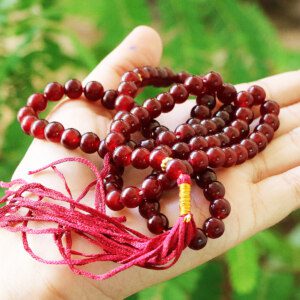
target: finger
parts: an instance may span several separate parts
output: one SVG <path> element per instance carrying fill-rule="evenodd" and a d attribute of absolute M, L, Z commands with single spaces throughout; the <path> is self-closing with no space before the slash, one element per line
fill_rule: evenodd
<path fill-rule="evenodd" d="M 252 160 L 250 165 L 252 177 L 253 182 L 258 182 L 268 177 L 276 175 L 298 166 L 300 165 L 300 127 L 299 127 L 281 136 L 276 139 L 262 152 L 253 160 Z"/>
<path fill-rule="evenodd" d="M 296 103 L 300 98 L 300 70 L 297 70 L 276 75 L 264 78 L 254 82 L 238 84 L 236 87 L 238 91 L 243 90 L 247 90 L 249 86 L 256 84 L 259 85 L 265 89 L 267 95 L 267 99 L 272 99 L 276 101 L 283 107 Z"/>

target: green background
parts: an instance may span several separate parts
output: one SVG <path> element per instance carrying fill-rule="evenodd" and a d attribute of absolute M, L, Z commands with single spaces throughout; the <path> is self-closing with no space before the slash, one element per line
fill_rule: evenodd
<path fill-rule="evenodd" d="M 82 79 L 107 53 L 111 51 L 135 25 L 148 24 L 156 28 L 162 35 L 165 47 L 162 64 L 178 70 L 187 70 L 193 73 L 202 73 L 213 69 L 221 72 L 226 80 L 235 83 L 248 81 L 287 70 L 300 68 L 300 53 L 283 47 L 272 24 L 254 1 L 218 0 L 147 0 L 91 0 L 87 1 L 75 0 L 0 0 L 0 179 L 8 180 L 30 142 L 30 138 L 22 134 L 15 119 L 15 113 L 33 91 L 41 90 L 46 82 L 57 80 L 63 82 L 70 78 L 76 77 Z M 250 299 L 300 299 L 300 237 L 299 212 L 296 212 L 276 227 L 258 234 L 221 257 L 174 279 L 133 295 L 130 299 Z"/>

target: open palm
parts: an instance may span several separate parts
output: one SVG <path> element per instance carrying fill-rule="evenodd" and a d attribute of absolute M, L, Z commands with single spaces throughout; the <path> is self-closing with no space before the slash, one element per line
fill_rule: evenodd
<path fill-rule="evenodd" d="M 226 198 L 230 201 L 232 208 L 231 215 L 225 221 L 226 231 L 219 240 L 210 240 L 205 248 L 199 251 L 186 250 L 177 264 L 170 269 L 163 271 L 155 271 L 134 267 L 102 282 L 94 281 L 72 274 L 67 267 L 43 265 L 33 260 L 22 248 L 20 237 L 15 234 L 2 231 L 0 237 L 0 256 L 5 258 L 1 266 L 0 279 L 1 284 L 0 293 L 2 299 L 60 299 L 93 299 L 122 298 L 154 284 L 168 279 L 197 266 L 217 256 L 258 232 L 278 222 L 300 206 L 300 101 L 300 71 L 277 75 L 256 82 L 267 90 L 267 98 L 274 98 L 282 108 L 280 116 L 281 126 L 271 144 L 254 159 L 235 167 L 218 171 L 218 177 L 227 189 Z M 123 73 L 136 67 L 146 65 L 159 65 L 162 49 L 160 37 L 153 29 L 142 26 L 135 29 L 111 54 L 104 59 L 84 81 L 99 80 L 106 89 L 116 87 Z M 102 162 L 98 155 L 88 155 L 79 151 L 70 151 L 57 144 L 53 144 L 35 139 L 14 174 L 14 178 L 24 178 L 30 181 L 37 181 L 64 192 L 64 186 L 58 178 L 48 171 L 28 178 L 27 172 L 38 168 L 63 157 L 78 156 L 86 157 L 100 167 Z M 113 115 L 98 104 L 89 103 L 82 99 L 70 101 L 66 99 L 53 110 L 48 119 L 61 121 L 66 128 L 73 127 L 83 132 L 92 131 L 104 138 Z M 58 167 L 66 176 L 72 191 L 75 195 L 80 193 L 87 183 L 94 179 L 88 168 L 78 164 L 72 163 Z M 176 106 L 173 111 L 160 117 L 159 121 L 171 129 L 188 119 L 190 108 L 195 104 L 192 100 Z M 196 223 L 201 225 L 208 215 L 208 205 L 198 187 L 194 185 L 192 189 L 192 210 Z M 162 209 L 173 225 L 178 215 L 178 192 L 176 188 L 164 196 L 161 202 Z M 131 210 L 124 209 L 120 212 L 128 218 L 127 225 L 143 233 L 149 234 L 144 221 L 137 213 L 137 209 Z M 52 244 L 37 237 L 32 242 L 39 252 L 51 257 L 56 255 L 56 251 Z M 140 182 L 136 179 L 143 178 L 148 172 L 129 169 L 124 180 L 137 186 Z M 90 270 L 96 273 L 102 273 L 114 267 L 114 263 L 101 263 L 92 265 Z M 243 90 L 251 83 L 238 85 L 236 89 Z M 93 201 L 91 194 L 89 201 Z"/>

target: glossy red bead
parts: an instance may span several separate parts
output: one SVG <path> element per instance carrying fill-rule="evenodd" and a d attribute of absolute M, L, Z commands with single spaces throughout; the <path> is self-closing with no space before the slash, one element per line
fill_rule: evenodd
<path fill-rule="evenodd" d="M 45 139 L 45 135 L 44 131 L 46 126 L 47 126 L 48 122 L 47 120 L 37 120 L 33 122 L 30 129 L 30 134 L 34 137 L 40 139 Z"/>
<path fill-rule="evenodd" d="M 88 133 L 83 134 L 81 138 L 80 145 L 81 150 L 86 153 L 93 153 L 97 151 L 99 147 L 100 143 L 100 139 L 96 134 L 91 132 L 86 132 Z"/>
<path fill-rule="evenodd" d="M 35 93 L 30 96 L 27 101 L 27 106 L 32 107 L 34 111 L 39 112 L 45 110 L 45 109 L 47 106 L 47 100 L 44 96 L 44 95 L 39 93 Z"/>
<path fill-rule="evenodd" d="M 265 124 L 259 124 L 255 129 L 255 131 L 263 133 L 266 137 L 269 143 L 273 138 L 274 134 L 274 130 L 269 124 L 263 123 Z"/>
<path fill-rule="evenodd" d="M 200 95 L 203 91 L 203 82 L 201 77 L 199 76 L 190 76 L 184 81 L 184 85 L 188 92 L 194 95 Z"/>
<path fill-rule="evenodd" d="M 274 114 L 270 113 L 268 113 L 261 117 L 260 122 L 262 124 L 267 124 L 272 127 L 275 132 L 279 127 L 280 124 L 278 116 Z"/>
<path fill-rule="evenodd" d="M 217 128 L 216 131 L 220 131 L 224 128 L 226 124 L 224 120 L 220 117 L 215 116 L 210 120 L 213 121 L 215 123 Z"/>
<path fill-rule="evenodd" d="M 81 139 L 81 135 L 79 131 L 73 128 L 70 128 L 63 131 L 61 138 L 61 144 L 68 149 L 75 149 L 78 147 L 79 147 Z"/>
<path fill-rule="evenodd" d="M 147 219 L 148 219 L 157 214 L 160 212 L 160 206 L 159 202 L 155 201 L 150 202 L 144 200 L 139 206 L 139 212 L 141 216 Z"/>
<path fill-rule="evenodd" d="M 166 216 L 160 213 L 155 215 L 148 219 L 147 224 L 148 229 L 151 233 L 155 234 L 159 234 L 163 232 L 168 229 L 169 224 L 168 220 Z"/>
<path fill-rule="evenodd" d="M 205 221 L 203 228 L 204 231 L 207 236 L 208 237 L 213 239 L 218 238 L 223 235 L 225 228 L 224 224 L 220 219 L 214 218 L 210 218 Z"/>
<path fill-rule="evenodd" d="M 101 83 L 96 81 L 91 81 L 87 83 L 84 88 L 84 94 L 87 99 L 91 101 L 96 101 L 102 99 L 102 98 L 104 94 L 104 89 Z"/>
<path fill-rule="evenodd" d="M 240 136 L 240 133 L 238 129 L 232 126 L 228 126 L 223 129 L 223 133 L 229 138 L 232 143 L 236 142 L 236 140 L 237 142 Z"/>
<path fill-rule="evenodd" d="M 166 131 L 162 132 L 157 136 L 156 141 L 157 145 L 166 145 L 171 146 L 175 143 L 177 139 L 176 140 L 176 135 L 171 131 Z"/>
<path fill-rule="evenodd" d="M 82 95 L 83 89 L 80 81 L 76 79 L 73 79 L 66 82 L 64 88 L 66 96 L 70 98 L 71 99 L 76 99 L 80 97 Z"/>
<path fill-rule="evenodd" d="M 129 72 L 124 73 L 121 78 L 121 81 L 132 82 L 133 82 L 137 85 L 135 86 L 140 86 L 142 82 L 142 79 L 140 75 L 139 74 L 132 71 L 127 71 Z"/>
<path fill-rule="evenodd" d="M 51 122 L 46 126 L 44 131 L 45 133 L 45 138 L 49 141 L 57 143 L 59 143 L 61 139 L 62 133 L 63 135 L 64 128 L 62 124 L 58 122 Z"/>
<path fill-rule="evenodd" d="M 227 111 L 220 110 L 218 111 L 214 114 L 214 116 L 222 118 L 226 124 L 231 120 L 231 116 L 230 115 Z"/>
<path fill-rule="evenodd" d="M 44 97 L 49 101 L 57 101 L 61 100 L 64 95 L 64 88 L 60 83 L 56 82 L 48 83 L 44 90 Z"/>
<path fill-rule="evenodd" d="M 149 123 L 150 121 L 150 115 L 148 111 L 143 107 L 134 107 L 131 111 L 131 113 L 137 117 L 142 125 L 145 125 Z"/>
<path fill-rule="evenodd" d="M 173 156 L 175 158 L 183 159 L 187 159 L 189 157 L 190 151 L 189 145 L 183 142 L 179 142 L 175 144 L 174 144 L 172 148 Z"/>
<path fill-rule="evenodd" d="M 161 184 L 157 179 L 149 178 L 143 181 L 141 189 L 142 191 L 143 198 L 147 200 L 148 201 L 154 201 L 159 199 L 161 195 L 163 190 Z"/>
<path fill-rule="evenodd" d="M 237 154 L 232 148 L 226 147 L 228 148 L 224 148 L 223 151 L 225 155 L 225 161 L 223 165 L 223 167 L 225 167 L 227 168 L 235 165 L 237 161 Z"/>
<path fill-rule="evenodd" d="M 125 82 L 121 82 L 118 87 L 118 90 L 117 90 L 120 95 L 127 95 L 131 97 L 135 97 L 137 93 L 138 89 L 134 82 L 123 81 Z"/>
<path fill-rule="evenodd" d="M 173 180 L 177 180 L 180 175 L 183 174 L 187 174 L 188 172 L 187 167 L 183 161 L 178 159 L 173 159 L 169 161 L 166 166 L 166 173 L 169 178 Z"/>
<path fill-rule="evenodd" d="M 115 102 L 118 95 L 117 91 L 113 90 L 107 90 L 104 94 L 102 98 L 101 97 L 101 102 L 104 107 L 111 110 L 114 109 L 115 105 Z"/>
<path fill-rule="evenodd" d="M 277 102 L 270 100 L 266 101 L 265 101 L 260 108 L 260 112 L 262 116 L 263 115 L 271 113 L 277 115 L 279 115 L 280 109 L 279 104 Z"/>
<path fill-rule="evenodd" d="M 209 148 L 216 147 L 221 147 L 221 141 L 214 135 L 209 135 L 211 136 L 206 136 L 205 139 L 207 141 L 208 145 Z"/>
<path fill-rule="evenodd" d="M 208 168 L 203 171 L 196 174 L 195 179 L 196 184 L 202 189 L 206 187 L 211 183 L 217 181 L 217 177 L 215 171 L 209 168 Z"/>
<path fill-rule="evenodd" d="M 244 146 L 240 144 L 237 144 L 230 147 L 235 151 L 237 155 L 237 159 L 236 164 L 237 165 L 244 163 L 248 158 L 248 152 L 245 146 Z"/>
<path fill-rule="evenodd" d="M 105 143 L 107 151 L 112 152 L 119 146 L 123 145 L 125 143 L 125 139 L 123 135 L 119 133 L 111 132 L 113 133 L 109 133 L 105 139 Z"/>
<path fill-rule="evenodd" d="M 144 137 L 149 138 L 154 138 L 153 133 L 154 129 L 160 126 L 160 123 L 158 121 L 154 120 L 151 121 L 150 122 L 150 123 L 143 127 L 142 126 L 141 132 Z"/>
<path fill-rule="evenodd" d="M 172 86 L 169 93 L 170 93 L 173 98 L 176 104 L 177 103 L 181 103 L 185 102 L 188 98 L 189 95 L 187 90 L 183 84 L 176 84 Z"/>
<path fill-rule="evenodd" d="M 235 115 L 237 119 L 242 120 L 248 123 L 249 124 L 253 121 L 254 117 L 254 113 L 253 112 L 250 108 L 245 107 L 241 107 L 236 110 Z"/>
<path fill-rule="evenodd" d="M 212 201 L 216 199 L 223 198 L 225 194 L 225 189 L 222 183 L 218 181 L 216 181 L 209 183 L 203 190 L 204 196 L 205 196 L 207 200 Z"/>
<path fill-rule="evenodd" d="M 104 158 L 105 156 L 108 152 L 108 150 L 106 146 L 106 140 L 102 140 L 100 143 L 99 147 L 97 153 L 98 151 L 98 153 L 101 158 Z"/>
<path fill-rule="evenodd" d="M 209 119 L 205 119 L 207 120 L 202 120 L 200 124 L 206 128 L 209 135 L 210 134 L 215 134 L 213 133 L 217 132 L 217 127 L 216 123 Z"/>
<path fill-rule="evenodd" d="M 118 189 L 122 189 L 123 185 L 123 181 L 122 177 L 118 175 L 113 173 L 109 173 L 104 179 L 103 181 L 105 185 L 110 184 L 108 183 L 113 183 Z"/>
<path fill-rule="evenodd" d="M 212 95 L 206 94 L 205 94 L 198 96 L 196 99 L 197 104 L 199 105 L 203 105 L 210 109 L 213 109 L 216 105 L 216 100 L 214 96 Z"/>
<path fill-rule="evenodd" d="M 150 151 L 145 148 L 138 148 L 134 150 L 131 155 L 131 160 L 132 166 L 138 169 L 144 169 L 148 167 L 149 165 L 149 161 Z"/>
<path fill-rule="evenodd" d="M 212 71 L 211 72 L 204 76 L 203 81 L 205 87 L 207 91 L 211 92 L 215 92 L 222 88 L 223 81 L 221 76 L 219 73 Z"/>
<path fill-rule="evenodd" d="M 252 95 L 248 92 L 247 91 L 243 91 L 238 93 L 236 98 L 234 102 L 234 104 L 238 107 L 250 107 L 254 104 L 254 100 Z"/>
<path fill-rule="evenodd" d="M 235 100 L 237 96 L 237 92 L 234 86 L 230 84 L 224 83 L 221 88 L 217 91 L 217 96 L 220 101 L 225 104 L 229 104 Z"/>
<path fill-rule="evenodd" d="M 177 184 L 175 180 L 171 180 L 165 173 L 161 173 L 157 175 L 157 179 L 160 183 L 163 189 L 164 190 L 168 190 L 174 188 Z"/>
<path fill-rule="evenodd" d="M 198 137 L 193 137 L 189 142 L 189 146 L 191 150 L 191 151 L 198 150 L 205 150 L 208 148 L 208 144 L 207 140 L 204 137 L 200 136 L 196 136 Z"/>
<path fill-rule="evenodd" d="M 130 113 L 129 113 L 125 115 L 120 118 L 126 123 L 127 123 L 129 127 L 128 131 L 129 133 L 133 133 L 140 129 L 140 122 L 137 116 L 134 115 Z"/>
<path fill-rule="evenodd" d="M 195 250 L 199 250 L 205 247 L 207 243 L 207 238 L 205 234 L 200 228 L 196 228 L 196 231 L 194 236 L 191 240 L 188 246 L 191 249 Z"/>
<path fill-rule="evenodd" d="M 230 213 L 231 209 L 230 204 L 226 199 L 222 198 L 218 199 L 217 199 L 211 202 L 210 205 L 209 210 L 212 216 L 219 219 L 223 219 L 227 217 Z"/>
<path fill-rule="evenodd" d="M 264 89 L 261 87 L 257 85 L 253 85 L 248 88 L 248 92 L 253 96 L 254 102 L 255 105 L 259 105 L 262 104 L 266 97 L 266 93 Z"/>
<path fill-rule="evenodd" d="M 170 112 L 174 107 L 175 106 L 175 102 L 173 98 L 170 93 L 162 93 L 157 96 L 157 100 L 160 102 L 161 106 L 161 111 L 167 113 L 165 112 Z"/>
<path fill-rule="evenodd" d="M 115 109 L 118 111 L 130 111 L 134 106 L 134 100 L 131 96 L 127 95 L 120 95 L 116 98 L 115 103 Z"/>
<path fill-rule="evenodd" d="M 191 125 L 187 124 L 182 124 L 178 126 L 177 126 L 175 130 L 175 134 L 177 139 L 181 141 L 188 142 L 191 138 L 195 136 L 195 131 Z"/>
<path fill-rule="evenodd" d="M 236 120 L 231 123 L 231 126 L 237 128 L 239 131 L 239 136 L 240 138 L 244 138 L 248 136 L 250 129 L 248 123 L 244 121 L 240 120 Z"/>
<path fill-rule="evenodd" d="M 157 99 L 153 98 L 152 99 L 148 99 L 143 103 L 143 107 L 145 107 L 148 111 L 150 115 L 151 118 L 155 118 L 159 116 L 160 115 L 162 110 L 161 105 L 161 104 Z"/>
<path fill-rule="evenodd" d="M 266 148 L 268 142 L 266 137 L 263 133 L 259 132 L 255 132 L 251 134 L 249 138 L 255 142 L 257 144 L 258 148 L 258 152 L 260 152 Z"/>
<path fill-rule="evenodd" d="M 191 152 L 189 156 L 188 161 L 191 165 L 193 169 L 193 171 L 197 173 L 202 171 L 206 169 L 208 165 L 208 159 L 207 155 L 204 151 L 198 150 Z"/>
<path fill-rule="evenodd" d="M 227 135 L 226 135 L 223 133 L 218 133 L 214 136 L 217 137 L 219 139 L 220 143 L 220 147 L 223 147 L 221 148 L 228 146 L 230 144 L 230 140 Z"/>
<path fill-rule="evenodd" d="M 127 122 L 126 122 L 122 120 L 116 120 L 112 122 L 110 126 L 110 132 L 120 133 L 121 134 L 125 137 L 129 137 L 130 127 Z"/>
<path fill-rule="evenodd" d="M 164 150 L 160 149 L 161 150 L 157 149 L 151 152 L 149 158 L 150 166 L 154 169 L 159 170 L 161 169 L 161 165 L 163 160 L 168 157 L 168 155 Z"/>
<path fill-rule="evenodd" d="M 211 115 L 210 109 L 206 106 L 202 105 L 197 105 L 193 107 L 191 111 L 191 117 L 201 119 L 199 120 L 203 120 L 209 118 Z"/>
<path fill-rule="evenodd" d="M 208 159 L 209 163 L 209 166 L 215 168 L 221 167 L 224 165 L 225 159 L 225 155 L 221 148 L 217 147 L 213 147 L 215 148 L 210 148 L 207 152 Z"/>
<path fill-rule="evenodd" d="M 177 75 L 177 81 L 181 83 L 184 83 L 187 78 L 191 76 L 191 74 L 187 72 L 183 71 L 181 73 L 180 71 Z"/>
<path fill-rule="evenodd" d="M 150 151 L 152 151 L 155 147 L 155 143 L 154 139 L 150 139 L 152 138 L 144 140 L 143 140 L 139 142 L 139 146 L 145 148 Z"/>
<path fill-rule="evenodd" d="M 249 139 L 245 139 L 241 141 L 241 145 L 245 147 L 248 153 L 248 159 L 250 159 L 254 157 L 258 152 L 258 147 L 257 145 L 253 140 Z"/>
<path fill-rule="evenodd" d="M 113 155 L 113 161 L 119 166 L 127 166 L 130 164 L 131 160 L 131 156 L 132 150 L 129 146 L 125 145 L 121 145 L 123 146 L 119 146 L 114 150 Z"/>
<path fill-rule="evenodd" d="M 197 136 L 206 136 L 208 133 L 208 131 L 206 127 L 200 124 L 193 124 L 192 127 L 194 129 L 196 137 Z"/>
<path fill-rule="evenodd" d="M 125 207 L 132 208 L 138 207 L 141 203 L 143 199 L 142 198 L 141 191 L 139 188 L 132 186 L 130 186 L 126 188 L 121 192 L 120 200 L 123 204 Z"/>
<path fill-rule="evenodd" d="M 32 107 L 26 106 L 24 107 L 23 107 L 18 111 L 17 118 L 20 123 L 24 117 L 28 116 L 32 116 L 36 117 L 36 113 Z"/>
<path fill-rule="evenodd" d="M 122 210 L 124 208 L 124 204 L 121 201 L 120 196 L 120 192 L 115 190 L 110 192 L 106 195 L 106 199 L 105 202 L 106 204 L 111 210 L 116 211 Z"/>

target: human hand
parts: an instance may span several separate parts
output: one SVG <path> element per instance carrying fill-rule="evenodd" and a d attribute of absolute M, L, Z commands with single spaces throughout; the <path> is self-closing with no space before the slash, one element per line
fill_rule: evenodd
<path fill-rule="evenodd" d="M 239 166 L 218 171 L 218 177 L 226 187 L 226 198 L 230 201 L 232 208 L 231 214 L 225 221 L 226 230 L 223 236 L 216 240 L 209 240 L 207 246 L 201 251 L 186 250 L 176 265 L 166 271 L 155 271 L 134 267 L 121 273 L 110 279 L 99 282 L 74 275 L 67 267 L 46 265 L 36 262 L 23 250 L 20 236 L 1 230 L 0 241 L 1 245 L 0 253 L 5 260 L 2 264 L 0 295 L 4 298 L 41 299 L 78 299 L 85 298 L 89 299 L 122 298 L 161 281 L 167 280 L 199 265 L 223 253 L 259 231 L 271 226 L 278 222 L 300 206 L 300 102 L 300 72 L 296 71 L 267 78 L 256 82 L 266 89 L 268 97 L 279 102 L 282 109 L 280 115 L 281 125 L 270 145 L 255 158 Z M 106 89 L 116 87 L 122 74 L 126 71 L 142 65 L 158 65 L 162 50 L 161 41 L 157 33 L 147 27 L 138 27 L 107 57 L 98 65 L 85 81 L 96 80 L 101 82 Z M 37 181 L 64 192 L 64 187 L 51 171 L 28 177 L 27 172 L 38 168 L 63 157 L 78 156 L 85 157 L 100 167 L 101 161 L 97 154 L 91 155 L 83 154 L 80 150 L 70 151 L 58 145 L 35 139 L 14 174 L 14 178 L 24 178 L 29 181 Z M 102 138 L 106 135 L 112 115 L 97 104 L 82 100 L 65 100 L 55 108 L 47 119 L 61 121 L 66 128 L 73 127 L 83 132 L 93 131 Z M 76 195 L 93 179 L 92 174 L 83 166 L 76 164 L 68 164 L 58 167 L 66 176 L 72 191 Z M 186 121 L 191 107 L 195 104 L 192 100 L 176 106 L 173 111 L 160 117 L 159 121 L 172 129 L 177 125 Z M 208 205 L 198 187 L 192 186 L 192 211 L 197 224 L 202 224 L 207 215 Z M 162 209 L 173 225 L 178 215 L 178 191 L 175 189 L 162 198 Z M 119 213 L 128 217 L 127 226 L 149 235 L 144 222 L 135 209 L 125 209 Z M 35 237 L 32 241 L 34 248 L 48 257 L 55 256 L 57 252 L 50 241 Z M 143 178 L 148 172 L 130 169 L 125 180 L 135 185 L 139 184 L 136 178 Z M 114 267 L 115 263 L 101 263 L 92 265 L 90 270 L 96 273 L 102 273 Z M 245 90 L 249 84 L 237 85 L 238 89 Z M 84 245 L 78 240 L 78 247 Z M 88 201 L 93 202 L 92 195 Z"/>

